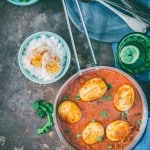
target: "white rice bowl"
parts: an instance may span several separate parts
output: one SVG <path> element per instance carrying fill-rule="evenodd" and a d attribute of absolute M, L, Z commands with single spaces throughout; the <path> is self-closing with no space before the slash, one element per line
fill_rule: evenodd
<path fill-rule="evenodd" d="M 69 67 L 70 63 L 70 52 L 68 47 L 65 41 L 59 36 L 53 33 L 49 32 L 39 32 L 30 36 L 25 40 L 21 46 L 18 59 L 19 59 L 19 64 L 20 68 L 25 76 L 32 81 L 38 83 L 45 84 L 54 82 L 58 80 L 65 74 Z M 45 67 L 36 67 L 30 63 L 30 58 L 32 54 L 34 49 L 41 47 L 41 46 L 45 46 L 48 48 L 48 52 L 49 51 L 56 55 L 60 60 L 60 70 L 56 73 L 51 73 L 46 70 Z"/>

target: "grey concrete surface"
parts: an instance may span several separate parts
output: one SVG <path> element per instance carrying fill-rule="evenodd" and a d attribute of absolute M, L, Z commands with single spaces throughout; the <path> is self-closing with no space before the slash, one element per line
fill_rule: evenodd
<path fill-rule="evenodd" d="M 41 126 L 46 120 L 41 121 L 36 115 L 33 109 L 33 103 L 39 98 L 47 100 L 53 103 L 58 91 L 64 82 L 72 75 L 77 72 L 76 64 L 73 53 L 67 27 L 62 5 L 61 1 L 57 0 L 43 0 L 31 6 L 25 7 L 16 6 L 9 3 L 5 0 L 1 0 L 0 3 L 0 150 L 47 150 L 45 149 L 54 150 L 65 150 L 67 149 L 62 143 L 59 139 L 56 133 L 55 128 L 48 134 L 38 135 L 36 132 L 37 127 Z M 64 38 L 69 45 L 71 52 L 72 56 L 71 65 L 68 71 L 64 77 L 60 80 L 55 83 L 46 85 L 42 85 L 36 84 L 26 79 L 22 73 L 19 68 L 17 59 L 20 46 L 23 41 L 30 35 L 34 33 L 40 31 L 49 31 L 54 32 L 58 34 Z M 84 35 L 81 33 L 72 25 L 72 27 L 78 51 L 80 63 L 82 69 L 92 66 L 93 62 L 90 55 L 88 45 Z M 92 40 L 92 44 L 95 52 L 98 65 L 114 66 L 114 62 L 112 53 L 111 44 L 106 43 L 102 43 L 97 41 Z M 145 82 L 139 82 L 144 91 L 146 95 L 148 101 L 150 101 L 150 84 Z"/>

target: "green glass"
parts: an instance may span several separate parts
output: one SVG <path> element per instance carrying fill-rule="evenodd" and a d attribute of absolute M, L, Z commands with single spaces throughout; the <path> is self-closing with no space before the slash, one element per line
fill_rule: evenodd
<path fill-rule="evenodd" d="M 134 73 L 135 74 L 143 72 L 150 70 L 150 39 L 147 35 L 140 33 L 133 33 L 124 37 L 120 42 L 117 48 L 117 60 L 121 68 L 126 71 L 130 73 Z"/>

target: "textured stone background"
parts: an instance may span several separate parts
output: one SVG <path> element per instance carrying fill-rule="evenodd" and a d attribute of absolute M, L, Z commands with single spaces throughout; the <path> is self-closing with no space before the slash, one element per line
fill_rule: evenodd
<path fill-rule="evenodd" d="M 13 5 L 9 3 L 5 0 L 1 0 L 0 3 L 0 150 L 42 150 L 46 149 L 53 150 L 66 150 L 66 148 L 60 141 L 53 127 L 53 131 L 48 134 L 40 135 L 36 134 L 36 129 L 43 124 L 45 120 L 41 121 L 36 115 L 32 107 L 35 100 L 41 98 L 49 101 L 53 103 L 56 95 L 62 84 L 72 75 L 77 72 L 76 64 L 73 53 L 68 32 L 68 31 L 61 1 L 57 0 L 41 0 L 36 4 L 31 6 L 25 7 L 21 7 Z M 19 68 L 17 59 L 20 46 L 23 41 L 30 35 L 34 33 L 41 31 L 49 31 L 54 32 L 58 34 L 64 38 L 69 45 L 71 52 L 72 56 L 71 65 L 67 73 L 62 79 L 55 83 L 47 85 L 41 85 L 33 83 L 24 77 L 22 73 Z M 88 45 L 84 35 L 80 33 L 74 26 L 72 27 L 76 44 L 78 51 L 80 63 L 82 69 L 92 66 L 93 62 L 90 55 Z M 99 65 L 114 66 L 113 56 L 112 54 L 111 45 L 107 43 L 102 43 L 92 40 L 93 49 L 95 50 L 97 60 Z M 142 82 L 140 83 L 149 101 L 150 97 L 149 89 L 150 85 Z"/>

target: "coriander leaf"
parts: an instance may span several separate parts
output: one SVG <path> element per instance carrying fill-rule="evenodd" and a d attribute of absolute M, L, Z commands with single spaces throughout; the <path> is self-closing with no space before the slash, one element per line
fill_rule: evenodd
<path fill-rule="evenodd" d="M 47 102 L 46 101 L 45 106 L 47 109 L 47 110 L 49 113 L 53 113 L 53 105 L 51 103 Z"/>
<path fill-rule="evenodd" d="M 102 111 L 100 112 L 102 113 L 100 113 L 102 117 L 107 118 L 111 116 L 104 110 Z"/>
<path fill-rule="evenodd" d="M 111 98 L 113 97 L 109 95 L 107 96 L 102 97 L 102 101 L 105 101 L 113 99 Z"/>
<path fill-rule="evenodd" d="M 51 118 L 49 114 L 47 114 L 48 118 L 48 120 L 46 124 L 40 128 L 37 129 L 37 133 L 41 134 L 50 132 L 52 129 L 53 124 L 53 120 L 51 120 Z"/>
<path fill-rule="evenodd" d="M 52 124 L 53 126 L 54 122 L 53 115 L 51 114 L 48 115 L 49 123 L 50 124 Z"/>
<path fill-rule="evenodd" d="M 33 106 L 34 108 L 35 110 L 36 108 L 37 113 L 40 118 L 43 118 L 47 116 L 47 120 L 48 119 L 46 124 L 41 127 L 37 129 L 37 133 L 39 134 L 46 133 L 52 130 L 52 126 L 54 125 L 53 117 L 52 113 L 53 115 L 53 106 L 50 102 L 42 101 L 44 100 L 39 100 L 35 102 Z"/>
<path fill-rule="evenodd" d="M 112 84 L 108 83 L 107 86 L 107 90 L 110 90 L 112 88 Z"/>
<path fill-rule="evenodd" d="M 79 93 L 78 93 L 75 98 L 75 100 L 80 100 L 81 98 Z"/>
<path fill-rule="evenodd" d="M 36 110 L 38 110 L 40 106 L 39 102 L 37 101 L 33 104 L 33 108 Z"/>
<path fill-rule="evenodd" d="M 67 95 L 63 97 L 62 100 L 70 100 L 71 98 L 71 96 L 69 95 Z"/>
<path fill-rule="evenodd" d="M 77 135 L 76 133 L 76 138 L 82 137 L 81 136 L 81 134 L 79 132 Z"/>
<path fill-rule="evenodd" d="M 41 118 L 45 118 L 47 115 L 44 111 L 40 110 L 42 111 L 38 111 L 38 116 Z"/>
<path fill-rule="evenodd" d="M 46 127 L 45 125 L 44 132 L 47 133 L 50 131 L 51 131 L 51 126 L 47 125 Z"/>
<path fill-rule="evenodd" d="M 136 120 L 136 123 L 139 125 L 141 125 L 142 121 L 140 120 Z"/>
<path fill-rule="evenodd" d="M 38 135 L 39 134 L 45 133 L 44 132 L 43 128 L 38 128 L 37 131 Z"/>
<path fill-rule="evenodd" d="M 103 137 L 99 136 L 97 141 L 99 142 L 103 141 Z"/>

